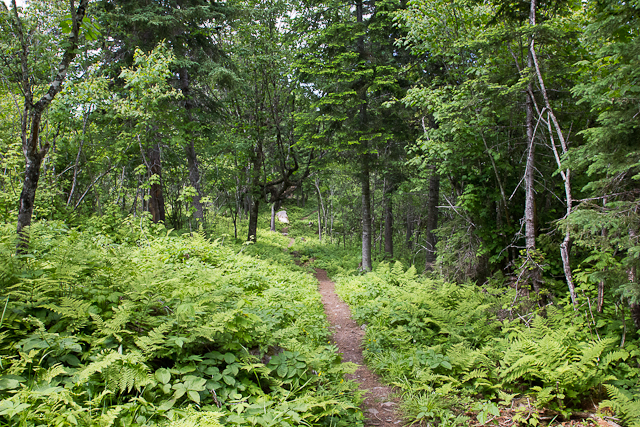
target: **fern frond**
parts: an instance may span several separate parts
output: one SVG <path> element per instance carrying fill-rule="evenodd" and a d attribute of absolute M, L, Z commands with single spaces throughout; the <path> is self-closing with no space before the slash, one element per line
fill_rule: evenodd
<path fill-rule="evenodd" d="M 54 378 L 62 374 L 63 374 L 67 373 L 62 365 L 58 363 L 54 365 L 44 372 L 41 379 L 46 383 L 50 383 Z"/>
<path fill-rule="evenodd" d="M 139 337 L 135 342 L 136 346 L 141 350 L 144 355 L 148 357 L 158 350 L 163 347 L 163 344 L 166 344 L 166 338 L 165 334 L 171 330 L 173 324 L 166 322 L 154 328 L 147 336 Z"/>
<path fill-rule="evenodd" d="M 389 269 L 390 271 L 389 264 L 386 262 L 381 262 L 376 269 L 375 273 L 380 276 L 384 276 L 388 274 L 389 274 Z"/>
<path fill-rule="evenodd" d="M 474 369 L 474 370 L 465 375 L 461 380 L 462 383 L 464 383 L 474 379 L 478 379 L 480 378 L 484 379 L 487 378 L 488 373 L 486 370 L 482 369 Z"/>
<path fill-rule="evenodd" d="M 606 366 L 613 362 L 620 360 L 626 361 L 629 356 L 629 352 L 623 349 L 618 350 L 607 353 L 601 360 L 602 366 Z"/>
<path fill-rule="evenodd" d="M 632 396 L 625 393 L 613 385 L 604 384 L 610 399 L 601 402 L 599 407 L 610 407 L 626 421 L 630 427 L 640 427 L 640 395 Z"/>

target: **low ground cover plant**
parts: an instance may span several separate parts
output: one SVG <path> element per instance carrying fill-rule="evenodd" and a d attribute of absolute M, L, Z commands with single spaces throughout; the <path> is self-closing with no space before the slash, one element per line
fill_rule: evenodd
<path fill-rule="evenodd" d="M 128 218 L 117 224 L 107 224 L 97 217 L 82 227 L 71 229 L 61 222 L 39 222 L 32 227 L 29 251 L 15 254 L 15 237 L 9 225 L 0 230 L 0 285 L 3 290 L 0 342 L 0 425 L 205 426 L 231 425 L 246 426 L 282 426 L 305 425 L 349 426 L 362 424 L 358 393 L 351 382 L 343 381 L 343 374 L 354 369 L 350 364 L 342 364 L 330 340 L 315 281 L 303 272 L 258 257 L 257 248 L 223 245 L 221 239 L 211 241 L 198 232 L 179 236 L 142 218 Z"/>
<path fill-rule="evenodd" d="M 357 320 L 366 326 L 365 359 L 375 371 L 403 391 L 405 413 L 412 422 L 436 422 L 442 425 L 467 425 L 470 417 L 474 423 L 484 423 L 500 414 L 500 408 L 516 409 L 512 419 L 524 424 L 537 425 L 542 410 L 555 414 L 558 419 L 568 418 L 571 414 L 598 406 L 604 415 L 613 411 L 630 426 L 640 425 L 637 408 L 640 394 L 640 351 L 637 337 L 626 335 L 622 324 L 614 319 L 598 323 L 597 319 L 554 304 L 541 311 L 526 313 L 514 303 L 515 291 L 507 287 L 484 287 L 454 284 L 417 277 L 414 268 L 405 269 L 400 262 L 391 265 L 382 262 L 373 273 L 362 276 L 338 276 L 336 290 L 350 306 Z"/>

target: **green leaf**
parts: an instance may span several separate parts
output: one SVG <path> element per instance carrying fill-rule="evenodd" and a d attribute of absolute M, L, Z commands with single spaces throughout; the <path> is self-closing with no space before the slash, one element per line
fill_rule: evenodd
<path fill-rule="evenodd" d="M 277 369 L 277 374 L 278 376 L 283 378 L 287 375 L 288 369 L 288 368 L 285 364 L 281 364 Z"/>
<path fill-rule="evenodd" d="M 22 377 L 14 375 L 7 375 L 0 377 L 0 390 L 5 390 L 18 388 L 20 383 L 25 381 L 26 380 Z"/>
<path fill-rule="evenodd" d="M 188 396 L 190 400 L 194 401 L 196 403 L 200 403 L 200 397 L 199 393 L 193 390 L 189 390 L 187 393 Z"/>
<path fill-rule="evenodd" d="M 158 409 L 162 411 L 166 411 L 172 408 L 176 402 L 177 400 L 177 398 L 173 398 L 171 399 L 166 401 L 159 406 Z"/>
<path fill-rule="evenodd" d="M 155 376 L 157 380 L 163 384 L 167 384 L 170 380 L 171 379 L 171 375 L 169 371 L 168 370 L 164 368 L 160 368 L 155 372 Z"/>

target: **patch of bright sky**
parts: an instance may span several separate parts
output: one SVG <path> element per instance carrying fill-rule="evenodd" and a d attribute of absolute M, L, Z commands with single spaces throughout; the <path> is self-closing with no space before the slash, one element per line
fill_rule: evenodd
<path fill-rule="evenodd" d="M 25 5 L 26 1 L 27 0 L 16 0 L 16 3 L 18 7 L 21 7 Z M 11 0 L 2 0 L 8 8 L 10 8 L 12 3 Z"/>

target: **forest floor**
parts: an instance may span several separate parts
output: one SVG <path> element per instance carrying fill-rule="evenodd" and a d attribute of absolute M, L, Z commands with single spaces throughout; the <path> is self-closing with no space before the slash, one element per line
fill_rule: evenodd
<path fill-rule="evenodd" d="M 342 355 L 342 362 L 352 362 L 360 366 L 355 373 L 346 377 L 359 383 L 359 388 L 366 391 L 362 409 L 365 416 L 365 426 L 371 426 L 388 427 L 400 425 L 403 421 L 396 411 L 398 401 L 392 397 L 392 388 L 381 383 L 380 378 L 369 369 L 364 363 L 362 348 L 362 340 L 364 336 L 364 331 L 351 317 L 349 306 L 335 294 L 335 284 L 327 278 L 327 272 L 321 269 L 316 269 L 316 277 L 319 283 L 319 289 L 327 318 L 331 325 L 334 341 Z"/>
<path fill-rule="evenodd" d="M 328 279 L 327 271 L 315 268 L 315 276 L 319 283 L 318 288 L 327 318 L 331 326 L 333 340 L 342 355 L 342 361 L 356 363 L 359 367 L 355 373 L 345 377 L 359 384 L 359 389 L 365 392 L 362 408 L 365 418 L 365 427 L 389 427 L 402 425 L 402 418 L 396 410 L 399 400 L 392 396 L 392 388 L 381 383 L 379 376 L 372 372 L 364 363 L 362 340 L 365 332 L 351 317 L 351 312 L 349 306 L 339 298 L 335 291 L 335 283 Z M 288 247 L 292 247 L 295 242 L 294 238 L 289 237 L 290 241 Z M 284 228 L 282 233 L 288 236 L 288 228 Z"/>
<path fill-rule="evenodd" d="M 342 356 L 342 361 L 356 363 L 359 367 L 354 374 L 345 377 L 359 384 L 359 389 L 365 392 L 362 410 L 365 416 L 365 427 L 386 427 L 407 426 L 399 409 L 401 400 L 394 392 L 393 388 L 383 384 L 379 376 L 370 370 L 364 362 L 363 349 L 363 339 L 366 331 L 352 319 L 350 308 L 335 292 L 335 283 L 329 279 L 326 270 L 315 268 L 315 276 L 319 283 L 318 288 L 327 318 L 332 332 L 332 338 Z M 616 423 L 605 420 L 588 413 L 573 414 L 577 419 L 562 421 L 556 421 L 559 414 L 553 414 L 541 417 L 542 425 L 550 425 L 566 427 L 622 427 Z M 492 425 L 502 427 L 510 427 L 521 425 L 515 421 L 518 408 L 501 408 L 500 416 L 491 418 L 485 425 Z M 295 238 L 288 235 L 288 226 L 282 230 L 282 234 L 289 237 L 289 249 L 295 244 Z M 479 427 L 483 425 L 475 420 L 473 414 L 468 414 L 471 418 L 468 425 Z M 300 265 L 297 252 L 292 252 L 295 262 Z"/>

